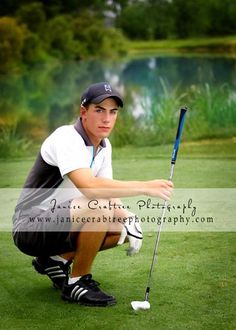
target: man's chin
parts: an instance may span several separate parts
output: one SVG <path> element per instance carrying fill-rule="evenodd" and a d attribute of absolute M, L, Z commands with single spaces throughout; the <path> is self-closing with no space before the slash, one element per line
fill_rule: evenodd
<path fill-rule="evenodd" d="M 111 132 L 110 131 L 108 132 L 99 132 L 98 136 L 100 137 L 98 138 L 102 138 L 101 139 L 109 137 L 109 136 Z"/>

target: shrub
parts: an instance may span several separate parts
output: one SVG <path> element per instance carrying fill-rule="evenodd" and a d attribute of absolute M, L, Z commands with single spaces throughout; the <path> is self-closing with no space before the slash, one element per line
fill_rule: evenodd
<path fill-rule="evenodd" d="M 123 35 L 122 32 L 116 29 L 110 28 L 105 27 L 103 21 L 92 13 L 88 11 L 84 11 L 74 19 L 73 24 L 74 38 L 77 43 L 77 47 L 76 52 L 78 58 L 85 58 L 89 56 L 96 57 L 106 57 L 115 56 L 118 54 L 123 56 L 126 52 L 126 40 Z"/>
<path fill-rule="evenodd" d="M 27 154 L 29 151 L 31 145 L 30 141 L 24 138 L 18 136 L 15 131 L 15 127 L 14 126 L 10 127 L 0 128 L 0 152 L 1 158 L 6 158 L 23 156 Z"/>
<path fill-rule="evenodd" d="M 26 28 L 22 25 L 18 25 L 17 21 L 13 18 L 7 17 L 2 17 L 0 20 L 0 33 L 1 37 L 0 44 L 0 72 L 4 73 L 15 67 L 17 63 L 19 63 L 22 57 L 22 51 L 24 44 L 24 40 L 26 36 L 27 32 Z"/>
<path fill-rule="evenodd" d="M 230 135 L 235 134 L 236 120 L 236 100 L 235 93 L 229 88 L 227 84 L 224 84 L 218 88 L 212 88 L 209 84 L 205 84 L 205 85 L 201 87 L 191 86 L 189 90 L 188 97 L 188 101 L 192 110 L 190 111 L 191 119 L 191 128 L 192 138 L 216 137 L 226 136 Z"/>
<path fill-rule="evenodd" d="M 145 3 L 138 3 L 127 6 L 122 12 L 122 15 L 119 16 L 117 20 L 117 26 L 121 28 L 129 39 L 142 39 L 144 40 L 153 38 L 153 33 L 151 24 L 150 17 L 148 14 L 148 5 Z"/>
<path fill-rule="evenodd" d="M 46 17 L 45 13 L 43 9 L 43 4 L 38 2 L 33 3 L 21 6 L 19 10 L 17 11 L 16 15 L 19 21 L 20 22 L 26 24 L 29 30 L 34 33 L 41 33 L 43 29 L 46 22 Z"/>
<path fill-rule="evenodd" d="M 75 46 L 73 33 L 72 26 L 72 18 L 68 15 L 60 15 L 62 16 L 57 16 L 48 21 L 46 29 L 47 32 L 45 37 L 49 53 L 53 56 L 63 59 L 70 59 L 74 58 L 75 52 Z"/>
<path fill-rule="evenodd" d="M 102 55 L 103 55 L 107 57 L 109 56 L 110 57 L 118 55 L 124 56 L 127 52 L 127 42 L 128 42 L 124 37 L 121 31 L 117 29 L 111 28 L 105 30 L 103 35 L 102 50 L 101 49 Z"/>

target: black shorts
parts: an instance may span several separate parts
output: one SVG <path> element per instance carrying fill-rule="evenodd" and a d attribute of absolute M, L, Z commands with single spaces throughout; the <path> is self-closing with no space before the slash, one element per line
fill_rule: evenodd
<path fill-rule="evenodd" d="M 13 217 L 13 240 L 17 247 L 25 254 L 33 256 L 45 256 L 56 255 L 68 252 L 75 251 L 76 246 L 75 235 L 71 235 L 70 207 L 69 209 L 70 202 L 67 201 L 59 205 L 60 207 L 52 211 L 51 209 L 43 210 L 38 207 L 34 207 L 16 212 Z"/>

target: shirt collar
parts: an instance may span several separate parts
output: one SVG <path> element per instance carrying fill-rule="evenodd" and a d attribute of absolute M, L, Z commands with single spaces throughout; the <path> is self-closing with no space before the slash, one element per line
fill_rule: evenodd
<path fill-rule="evenodd" d="M 84 141 L 86 145 L 87 146 L 93 146 L 93 145 L 90 140 L 83 126 L 81 118 L 78 118 L 74 125 L 74 127 L 79 134 L 80 134 Z M 105 148 L 106 146 L 106 144 L 105 139 L 102 139 L 99 146 L 102 148 Z"/>

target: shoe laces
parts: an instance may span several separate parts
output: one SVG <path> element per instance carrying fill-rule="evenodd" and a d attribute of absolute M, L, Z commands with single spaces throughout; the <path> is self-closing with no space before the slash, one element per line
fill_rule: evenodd
<path fill-rule="evenodd" d="M 99 290 L 98 287 L 100 284 L 100 283 L 92 279 L 92 275 L 90 274 L 86 274 L 88 275 L 84 275 L 82 278 L 83 282 L 91 288 Z"/>

